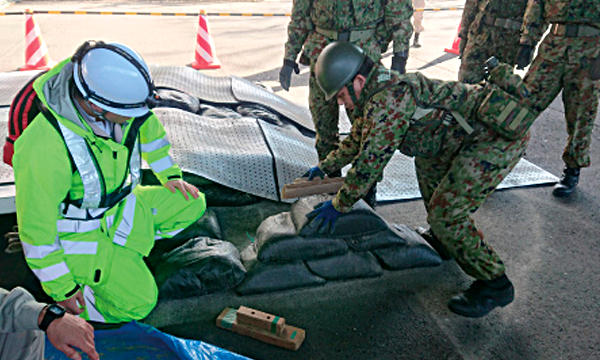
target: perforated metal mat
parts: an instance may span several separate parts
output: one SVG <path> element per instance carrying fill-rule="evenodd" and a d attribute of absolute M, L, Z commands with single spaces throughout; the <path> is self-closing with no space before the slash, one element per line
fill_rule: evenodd
<path fill-rule="evenodd" d="M 248 102 L 261 104 L 279 113 L 305 128 L 314 132 L 314 128 L 308 108 L 297 105 L 245 79 L 237 77 L 211 77 L 188 67 L 172 66 L 168 67 L 155 67 L 150 69 L 156 86 L 161 87 L 169 87 L 187 92 L 203 100 L 214 103 L 229 104 Z"/>
<path fill-rule="evenodd" d="M 206 178 L 234 189 L 280 202 L 280 192 L 284 184 L 291 182 L 317 163 L 317 156 L 314 147 L 314 138 L 305 135 L 298 130 L 297 126 L 312 130 L 312 122 L 307 108 L 296 105 L 246 80 L 235 77 L 211 77 L 187 67 L 152 67 L 151 71 L 157 85 L 183 90 L 211 103 L 229 105 L 245 102 L 254 102 L 274 110 L 283 116 L 284 126 L 278 126 L 252 117 L 200 116 L 175 109 L 161 108 L 156 110 L 167 131 L 173 145 L 172 152 L 173 157 L 183 170 Z M 377 197 L 379 201 L 394 201 L 420 198 L 412 159 L 397 152 L 385 170 L 383 181 L 379 184 Z M 558 178 L 526 160 L 522 160 L 501 185 L 499 189 L 523 186 L 536 185 L 556 182 Z M 0 133 L 7 134 L 8 105 L 14 96 L 27 80 L 38 72 L 14 72 L 0 74 Z M 13 183 L 14 178 L 11 166 L 0 163 L 0 184 Z M 350 126 L 347 117 L 343 114 L 339 129 L 345 134 Z"/>
<path fill-rule="evenodd" d="M 383 181 L 378 184 L 377 189 L 377 199 L 379 202 L 417 199 L 421 197 L 415 173 L 414 160 L 396 151 L 390 162 L 385 168 Z M 513 170 L 496 189 L 503 189 L 545 184 L 553 184 L 558 181 L 557 177 L 526 160 L 522 159 Z"/>

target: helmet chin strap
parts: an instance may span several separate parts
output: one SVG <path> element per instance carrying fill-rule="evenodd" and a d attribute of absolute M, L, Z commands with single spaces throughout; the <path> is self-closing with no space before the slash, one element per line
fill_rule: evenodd
<path fill-rule="evenodd" d="M 358 99 L 356 93 L 354 89 L 353 84 L 354 81 L 353 80 L 346 84 L 346 87 L 353 102 L 356 107 L 358 104 Z"/>
<path fill-rule="evenodd" d="M 101 109 L 104 111 L 100 112 L 94 109 L 91 103 L 85 99 L 84 99 L 86 102 L 86 104 L 93 114 L 98 118 L 102 120 L 110 123 L 111 121 L 106 118 L 105 116 L 108 112 L 107 110 Z"/>

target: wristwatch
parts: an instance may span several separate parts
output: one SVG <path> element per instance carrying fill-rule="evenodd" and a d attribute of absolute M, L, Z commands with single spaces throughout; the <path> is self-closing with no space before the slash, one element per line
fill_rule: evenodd
<path fill-rule="evenodd" d="M 66 312 L 65 308 L 57 304 L 51 304 L 47 307 L 43 318 L 39 326 L 40 329 L 46 332 L 50 324 L 55 320 L 63 317 Z"/>

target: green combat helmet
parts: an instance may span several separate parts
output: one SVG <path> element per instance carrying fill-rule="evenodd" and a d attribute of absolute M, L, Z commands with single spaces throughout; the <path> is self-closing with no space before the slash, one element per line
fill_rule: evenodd
<path fill-rule="evenodd" d="M 331 99 L 345 86 L 352 81 L 360 69 L 366 56 L 363 50 L 354 44 L 347 42 L 333 42 L 324 48 L 317 60 L 315 67 L 315 72 L 317 83 L 325 94 L 327 100 Z"/>

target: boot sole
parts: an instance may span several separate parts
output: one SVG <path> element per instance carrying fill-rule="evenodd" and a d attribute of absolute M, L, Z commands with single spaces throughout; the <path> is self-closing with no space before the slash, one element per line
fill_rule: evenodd
<path fill-rule="evenodd" d="M 455 314 L 471 318 L 479 318 L 485 316 L 493 310 L 498 307 L 504 307 L 510 304 L 514 301 L 514 296 L 509 299 L 499 301 L 488 299 L 494 303 L 492 304 L 486 304 L 485 311 L 475 312 L 470 312 L 460 307 L 453 306 L 453 304 L 451 301 L 448 305 L 449 310 Z"/>

